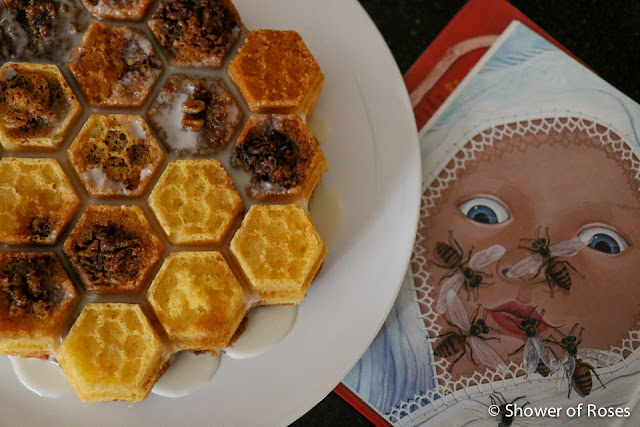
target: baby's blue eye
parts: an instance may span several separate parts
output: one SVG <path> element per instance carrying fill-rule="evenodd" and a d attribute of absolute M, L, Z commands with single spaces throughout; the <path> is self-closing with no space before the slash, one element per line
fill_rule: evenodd
<path fill-rule="evenodd" d="M 511 217 L 503 204 L 493 199 L 479 197 L 477 198 L 473 198 L 462 203 L 458 207 L 465 216 L 476 222 L 486 224 L 498 224 L 507 220 Z"/>
<path fill-rule="evenodd" d="M 624 251 L 629 247 L 629 243 L 618 233 L 608 228 L 602 227 L 594 226 L 585 229 L 578 234 L 578 236 L 583 243 L 593 249 L 608 254 L 617 254 Z"/>

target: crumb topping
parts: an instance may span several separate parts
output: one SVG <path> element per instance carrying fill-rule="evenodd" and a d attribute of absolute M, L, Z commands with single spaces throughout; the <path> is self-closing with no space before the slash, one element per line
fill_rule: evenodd
<path fill-rule="evenodd" d="M 243 142 L 234 148 L 232 155 L 232 165 L 237 166 L 243 165 L 253 175 L 251 180 L 252 184 L 267 183 L 287 188 L 297 185 L 302 178 L 302 171 L 299 167 L 301 163 L 306 163 L 306 153 L 300 149 L 299 145 L 283 131 L 269 127 L 265 130 L 253 130 L 249 132 Z"/>
<path fill-rule="evenodd" d="M 111 27 L 105 24 L 92 24 L 84 39 L 82 44 L 74 48 L 68 65 L 89 101 L 93 106 L 103 106 L 108 105 L 137 107 L 143 102 L 163 67 L 162 62 L 155 53 L 149 40 L 139 31 L 126 27 Z"/>
<path fill-rule="evenodd" d="M 228 2 L 221 0 L 174 0 L 172 1 L 163 1 L 151 18 L 150 25 L 161 45 L 166 48 L 172 61 L 177 65 L 211 65 L 216 67 L 220 66 L 239 33 L 240 19 L 235 10 L 230 7 Z"/>
<path fill-rule="evenodd" d="M 55 79 L 48 79 L 40 72 L 20 69 L 13 77 L 0 81 L 0 111 L 4 125 L 13 135 L 24 133 L 31 135 L 49 130 L 56 125 L 60 117 L 68 108 L 65 101 L 62 88 Z"/>
<path fill-rule="evenodd" d="M 48 317 L 63 300 L 66 293 L 60 286 L 60 282 L 66 278 L 65 274 L 54 255 L 46 253 L 38 254 L 6 254 L 0 260 L 0 290 L 9 307 L 9 315 L 32 315 L 38 317 Z"/>
<path fill-rule="evenodd" d="M 94 225 L 81 230 L 71 246 L 73 260 L 96 286 L 117 286 L 121 279 L 133 279 L 138 275 L 140 262 L 145 253 L 141 244 L 139 235 L 116 223 L 105 225 Z"/>

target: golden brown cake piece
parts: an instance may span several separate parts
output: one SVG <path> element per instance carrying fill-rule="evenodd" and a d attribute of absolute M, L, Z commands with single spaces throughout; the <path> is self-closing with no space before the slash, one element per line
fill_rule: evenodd
<path fill-rule="evenodd" d="M 118 196 L 140 196 L 145 189 L 164 160 L 164 153 L 141 116 L 120 114 L 92 114 L 67 152 L 68 157 L 90 195 L 95 197 Z"/>
<path fill-rule="evenodd" d="M 297 304 L 302 301 L 311 282 L 317 273 L 327 253 L 327 248 L 317 233 L 308 215 L 298 205 L 252 205 L 230 244 L 231 253 L 241 267 L 253 290 L 259 294 L 261 305 L 290 304 Z"/>
<path fill-rule="evenodd" d="M 80 276 L 87 292 L 99 294 L 115 294 L 140 292 L 145 283 L 145 279 L 153 266 L 162 254 L 162 245 L 141 209 L 136 206 L 91 205 L 86 209 L 63 246 L 64 252 Z"/>
<path fill-rule="evenodd" d="M 247 310 L 244 291 L 220 252 L 177 252 L 169 256 L 154 279 L 147 293 L 147 298 L 168 335 L 169 339 L 179 350 L 216 351 L 228 346 Z"/>
<path fill-rule="evenodd" d="M 245 209 L 239 194 L 233 185 L 232 180 L 218 161 L 214 159 L 209 160 L 178 160 L 169 163 L 149 197 L 149 205 L 169 239 L 172 243 L 180 245 L 193 244 L 220 244 L 226 237 L 238 214 Z"/>
<path fill-rule="evenodd" d="M 81 0 L 88 11 L 96 18 L 101 19 L 118 20 L 141 21 L 144 17 L 149 7 L 153 2 L 153 0 Z"/>
<path fill-rule="evenodd" d="M 309 116 L 322 90 L 324 78 L 319 66 L 298 33 L 294 31 L 253 30 L 229 65 L 229 74 L 242 93 L 252 112 L 288 114 L 298 112 Z"/>
<path fill-rule="evenodd" d="M 112 303 L 92 303 L 85 306 L 57 352 L 56 357 L 80 399 L 85 402 L 108 401 L 125 401 L 136 402 L 144 399 L 166 368 L 167 359 L 158 335 L 140 306 L 136 304 Z"/>
<path fill-rule="evenodd" d="M 0 354 L 27 357 L 47 358 L 52 355 L 52 348 L 64 323 L 68 318 L 79 299 L 75 289 L 55 254 L 48 252 L 0 252 Z"/>
<path fill-rule="evenodd" d="M 223 80 L 218 78 L 190 78 L 183 74 L 178 74 L 170 77 L 156 97 L 148 112 L 147 117 L 151 126 L 169 151 L 176 155 L 185 156 L 215 154 L 226 147 L 242 122 L 244 115 Z"/>
<path fill-rule="evenodd" d="M 58 148 L 69 129 L 81 113 L 82 109 L 69 86 L 57 67 L 52 65 L 17 63 L 6 63 L 0 69 L 0 144 L 7 150 L 42 149 L 54 149 Z"/>
<path fill-rule="evenodd" d="M 67 64 L 91 106 L 100 107 L 137 108 L 142 106 L 162 71 L 163 66 L 150 41 L 141 31 L 124 26 L 112 26 L 94 23 L 89 28 L 80 44 L 74 47 Z"/>
<path fill-rule="evenodd" d="M 327 162 L 310 130 L 298 115 L 254 115 L 250 117 L 231 153 L 231 164 L 235 167 L 242 166 L 252 174 L 251 185 L 247 190 L 250 197 L 257 200 L 288 201 L 300 198 L 309 199 L 322 176 L 327 169 Z"/>
<path fill-rule="evenodd" d="M 6 157 L 0 160 L 0 230 L 0 242 L 15 245 L 34 243 L 43 244 L 54 244 L 65 227 L 76 212 L 80 204 L 80 199 L 56 159 L 18 158 Z"/>
<path fill-rule="evenodd" d="M 220 67 L 242 31 L 242 24 L 237 11 L 230 0 L 162 0 L 159 6 L 149 20 L 148 24 L 159 43 L 166 51 L 170 63 L 175 66 Z"/>

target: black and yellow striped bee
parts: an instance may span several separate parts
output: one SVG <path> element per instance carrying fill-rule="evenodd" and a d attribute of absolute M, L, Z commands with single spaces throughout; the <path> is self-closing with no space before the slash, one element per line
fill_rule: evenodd
<path fill-rule="evenodd" d="M 445 319 L 451 326 L 457 329 L 457 332 L 451 331 L 438 336 L 434 339 L 440 339 L 436 345 L 434 351 L 434 355 L 439 357 L 446 358 L 457 356 L 450 366 L 449 373 L 458 361 L 466 354 L 468 346 L 471 360 L 474 364 L 478 365 L 474 357 L 474 354 L 482 364 L 498 369 L 500 371 L 506 371 L 506 364 L 487 342 L 491 340 L 501 341 L 496 337 L 486 337 L 482 335 L 488 334 L 490 329 L 486 322 L 487 313 L 485 312 L 484 318 L 477 319 L 480 308 L 479 305 L 470 323 L 470 321 L 462 303 L 457 295 L 453 295 L 454 299 L 451 310 L 451 314 L 454 324 Z"/>
<path fill-rule="evenodd" d="M 574 255 L 586 246 L 578 237 L 563 241 L 550 246 L 550 240 L 548 230 L 546 228 L 546 237 L 540 237 L 540 226 L 536 232 L 535 238 L 531 239 L 526 238 L 520 239 L 523 242 L 531 242 L 527 245 L 518 245 L 518 248 L 525 249 L 534 253 L 517 262 L 507 270 L 506 275 L 511 278 L 517 278 L 527 276 L 536 277 L 543 269 L 548 286 L 553 297 L 553 291 L 556 286 L 568 291 L 572 285 L 572 279 L 569 268 L 581 277 L 584 278 L 582 274 L 566 260 L 559 260 L 558 257 L 569 257 Z"/>
<path fill-rule="evenodd" d="M 593 383 L 591 373 L 593 373 L 604 388 L 605 387 L 595 369 L 607 366 L 622 361 L 623 359 L 622 355 L 607 350 L 578 348 L 582 340 L 582 335 L 584 328 L 580 329 L 579 336 L 573 335 L 579 324 L 575 324 L 567 336 L 560 332 L 563 336 L 560 342 L 551 337 L 547 341 L 557 344 L 565 350 L 565 353 L 561 363 L 564 369 L 564 376 L 569 383 L 568 388 L 568 397 L 569 399 L 573 386 L 583 397 L 589 395 L 592 389 Z"/>

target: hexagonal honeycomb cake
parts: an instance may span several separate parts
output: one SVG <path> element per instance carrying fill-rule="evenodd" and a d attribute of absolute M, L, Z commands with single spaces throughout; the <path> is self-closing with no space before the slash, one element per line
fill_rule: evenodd
<path fill-rule="evenodd" d="M 75 289 L 55 254 L 48 252 L 0 252 L 0 354 L 45 358 L 52 355 L 52 348 L 61 330 L 79 299 Z"/>
<path fill-rule="evenodd" d="M 58 361 L 79 397 L 86 402 L 121 400 L 134 402 L 144 399 L 179 351 L 220 353 L 235 347 L 236 357 L 245 343 L 235 345 L 256 305 L 299 304 L 322 264 L 327 250 L 309 218 L 307 205 L 328 164 L 306 123 L 323 85 L 324 75 L 299 34 L 292 31 L 260 30 L 248 32 L 231 0 L 26 0 L 0 6 L 0 142 L 6 150 L 30 150 L 35 152 L 0 158 L 0 354 L 47 358 Z M 48 59 L 62 67 L 40 64 Z M 156 390 L 162 395 L 167 383 Z M 110 21 L 142 21 L 126 24 Z"/>
<path fill-rule="evenodd" d="M 166 363 L 166 357 L 159 337 L 139 305 L 120 303 L 92 303 L 85 306 L 64 340 L 56 356 L 60 364 L 79 397 L 86 402 L 125 400 L 133 402 L 142 400 L 147 396 L 155 382 L 160 376 Z"/>
<path fill-rule="evenodd" d="M 82 0 L 82 3 L 93 16 L 99 19 L 141 21 L 143 19 L 147 11 L 153 0 Z"/>
<path fill-rule="evenodd" d="M 140 196 L 164 160 L 164 154 L 150 130 L 141 116 L 120 114 L 93 114 L 89 118 L 69 149 L 68 157 L 90 195 L 100 197 L 121 195 L 128 196 Z"/>
<path fill-rule="evenodd" d="M 151 267 L 157 262 L 162 253 L 162 245 L 141 209 L 136 206 L 122 206 L 94 205 L 88 207 L 64 244 L 64 252 L 78 273 L 88 293 L 132 293 L 141 291 Z"/>
<path fill-rule="evenodd" d="M 0 216 L 2 220 L 0 227 L 0 242 L 14 245 L 34 243 L 43 244 L 54 244 L 65 227 L 80 205 L 80 201 L 68 178 L 55 159 L 16 158 L 6 157 L 0 160 Z"/>
<path fill-rule="evenodd" d="M 170 77 L 156 97 L 147 114 L 149 122 L 169 151 L 178 156 L 186 156 L 195 155 L 200 156 L 214 154 L 225 148 L 237 130 L 243 119 L 244 115 L 223 80 L 219 78 L 214 79 L 206 78 L 191 78 L 184 74 L 177 74 Z"/>
<path fill-rule="evenodd" d="M 250 197 L 257 200 L 286 201 L 301 198 L 309 199 L 327 167 L 326 159 L 319 148 L 317 142 L 306 125 L 298 115 L 253 115 L 249 119 L 232 151 L 232 166 L 242 166 L 252 174 L 251 185 L 248 191 Z"/>
<path fill-rule="evenodd" d="M 324 76 L 320 68 L 299 34 L 295 31 L 253 30 L 229 65 L 229 74 L 242 93 L 252 112 L 288 114 L 298 112 L 309 116 L 323 87 Z"/>
<path fill-rule="evenodd" d="M 220 67 L 242 30 L 242 24 L 237 11 L 230 0 L 203 0 L 199 1 L 185 0 L 162 0 L 159 6 L 148 21 L 149 26 L 159 43 L 167 52 L 170 64 L 177 66 Z"/>
<path fill-rule="evenodd" d="M 136 108 L 141 107 L 163 69 L 163 63 L 157 55 L 151 43 L 141 31 L 127 27 L 111 26 L 105 24 L 92 24 L 83 38 L 82 42 L 73 49 L 67 64 L 91 106 L 102 107 Z"/>
<path fill-rule="evenodd" d="M 317 233 L 308 215 L 298 205 L 252 205 L 230 244 L 231 253 L 241 267 L 253 290 L 259 294 L 261 305 L 288 304 L 296 304 L 302 301 L 311 282 L 319 270 L 327 252 L 327 248 Z"/>
<path fill-rule="evenodd" d="M 227 347 L 236 330 L 244 317 L 247 310 L 244 291 L 219 251 L 212 252 L 184 252 L 172 253 L 165 261 L 148 291 L 147 298 L 166 331 L 169 338 L 180 350 L 215 351 Z"/>
<path fill-rule="evenodd" d="M 81 113 L 82 109 L 65 79 L 55 65 L 47 65 L 20 63 L 6 63 L 0 69 L 0 142 L 5 150 L 42 149 L 57 149 L 70 127 Z"/>
<path fill-rule="evenodd" d="M 164 171 L 149 198 L 149 204 L 170 241 L 175 244 L 220 244 L 227 235 L 236 217 L 244 208 L 242 201 L 231 179 L 218 161 L 212 158 L 211 160 L 179 160 L 171 162 Z"/>

